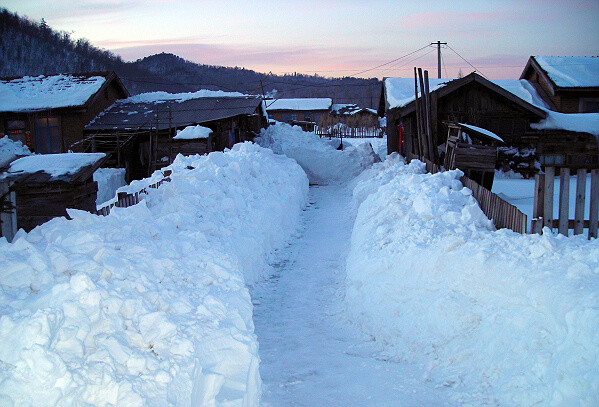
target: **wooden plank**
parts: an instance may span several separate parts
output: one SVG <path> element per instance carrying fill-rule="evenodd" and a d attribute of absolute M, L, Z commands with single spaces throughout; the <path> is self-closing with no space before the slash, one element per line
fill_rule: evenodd
<path fill-rule="evenodd" d="M 560 181 L 559 204 L 559 221 L 558 232 L 563 235 L 568 236 L 569 203 L 570 168 L 562 168 L 560 172 Z"/>
<path fill-rule="evenodd" d="M 574 235 L 578 235 L 583 233 L 584 225 L 584 212 L 586 189 L 586 181 L 587 169 L 579 169 L 577 173 L 577 185 L 576 189 L 575 212 L 575 216 Z"/>
<path fill-rule="evenodd" d="M 544 188 L 545 192 L 543 208 L 543 212 L 544 216 L 543 226 L 551 228 L 553 224 L 553 212 L 554 190 L 554 181 L 555 167 L 545 167 L 545 179 Z"/>
<path fill-rule="evenodd" d="M 598 234 L 599 210 L 599 169 L 593 169 L 591 172 L 591 181 L 589 221 L 590 221 L 589 232 L 589 238 L 597 238 Z"/>
<path fill-rule="evenodd" d="M 543 223 L 541 219 L 543 218 L 544 201 L 545 191 L 545 174 L 535 174 L 535 192 L 533 210 L 533 219 L 531 223 L 531 233 L 541 234 L 542 228 Z"/>

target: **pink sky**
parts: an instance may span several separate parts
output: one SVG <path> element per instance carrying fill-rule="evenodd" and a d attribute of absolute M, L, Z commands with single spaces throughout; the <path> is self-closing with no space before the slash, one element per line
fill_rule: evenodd
<path fill-rule="evenodd" d="M 450 48 L 443 48 L 443 76 L 455 77 L 460 70 L 466 75 L 476 67 L 479 72 L 492 79 L 518 78 L 530 55 L 599 55 L 599 0 L 572 0 L 567 2 L 552 0 L 436 1 L 419 2 L 373 0 L 366 2 L 355 0 L 329 0 L 325 2 L 313 0 L 244 1 L 222 0 L 218 2 L 202 0 L 80 0 L 76 2 L 61 0 L 5 0 L 3 7 L 36 20 L 43 18 L 53 28 L 71 32 L 74 38 L 84 37 L 97 46 L 110 50 L 129 61 L 160 52 L 170 52 L 197 63 L 243 67 L 261 72 L 318 74 L 324 76 L 345 76 L 368 70 L 362 77 L 410 76 L 413 66 L 417 65 L 437 73 L 436 49 L 428 47 L 409 57 L 376 69 L 370 69 L 396 59 L 438 40 L 447 42 Z"/>

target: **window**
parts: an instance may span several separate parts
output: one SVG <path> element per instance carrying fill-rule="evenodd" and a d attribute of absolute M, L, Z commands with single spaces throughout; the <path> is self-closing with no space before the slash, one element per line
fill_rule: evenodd
<path fill-rule="evenodd" d="M 10 119 L 5 122 L 6 135 L 12 140 L 15 141 L 20 141 L 23 145 L 27 145 L 26 141 L 25 120 L 19 120 L 15 119 L 11 120 Z"/>
<path fill-rule="evenodd" d="M 42 154 L 57 153 L 61 153 L 61 147 L 59 127 L 59 122 L 58 118 L 52 117 L 47 117 L 45 118 L 39 118 L 35 120 L 35 147 L 36 153 Z"/>

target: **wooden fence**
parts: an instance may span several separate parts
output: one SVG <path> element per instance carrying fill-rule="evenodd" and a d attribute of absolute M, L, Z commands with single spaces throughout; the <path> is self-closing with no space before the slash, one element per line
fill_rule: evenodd
<path fill-rule="evenodd" d="M 472 194 L 479 204 L 480 208 L 487 217 L 492 220 L 497 229 L 506 228 L 518 233 L 525 234 L 527 231 L 527 216 L 523 213 L 515 206 L 509 203 L 471 179 L 463 175 L 460 180 L 464 186 L 472 190 Z M 442 171 L 442 167 L 425 158 L 413 156 L 409 158 L 415 158 L 420 160 L 425 163 L 427 171 L 433 174 Z"/>
<path fill-rule="evenodd" d="M 547 227 L 554 229 L 558 229 L 558 233 L 567 236 L 572 228 L 574 235 L 583 234 L 584 229 L 588 229 L 588 238 L 597 238 L 599 222 L 599 169 L 591 169 L 591 182 L 590 195 L 587 201 L 586 193 L 587 169 L 578 169 L 576 176 L 576 189 L 574 215 L 574 219 L 570 219 L 569 215 L 570 205 L 570 168 L 561 168 L 560 172 L 559 195 L 559 204 L 558 218 L 554 220 L 554 193 L 555 167 L 545 167 L 545 174 L 536 174 L 535 179 L 535 197 L 533 211 L 533 218 L 531 229 L 532 233 L 542 233 L 542 228 Z M 589 202 L 589 219 L 585 219 L 585 202 Z"/>
<path fill-rule="evenodd" d="M 122 192 L 117 194 L 117 200 L 96 210 L 97 215 L 105 216 L 109 215 L 113 207 L 124 208 L 132 206 L 140 202 L 143 195 L 147 194 L 147 190 L 145 188 L 141 190 L 134 193 L 126 193 Z M 148 188 L 156 189 L 165 182 L 170 182 L 171 171 L 167 169 L 164 173 L 164 178 L 156 183 L 149 185 Z"/>
<path fill-rule="evenodd" d="M 355 138 L 382 138 L 384 135 L 384 129 L 379 127 L 358 127 L 336 126 L 320 127 L 316 125 L 315 130 L 316 135 L 323 137 L 332 137 Z"/>

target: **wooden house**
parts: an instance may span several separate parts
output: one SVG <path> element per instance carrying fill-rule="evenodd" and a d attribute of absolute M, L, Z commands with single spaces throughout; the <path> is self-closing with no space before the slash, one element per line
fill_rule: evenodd
<path fill-rule="evenodd" d="M 531 56 L 520 78 L 530 82 L 549 106 L 551 110 L 564 113 L 599 113 L 599 57 L 563 57 Z"/>
<path fill-rule="evenodd" d="M 296 98 L 292 99 L 282 99 L 266 100 L 266 107 L 269 117 L 274 120 L 300 126 L 306 131 L 313 131 L 315 126 L 319 121 L 323 115 L 329 113 L 332 105 L 332 99 L 328 98 Z"/>
<path fill-rule="evenodd" d="M 178 150 L 186 144 L 184 151 L 188 154 L 200 154 L 232 147 L 235 143 L 252 140 L 267 126 L 267 119 L 262 98 L 255 96 L 246 96 L 238 94 L 204 90 L 193 93 L 171 94 L 161 92 L 138 95 L 117 102 L 100 114 L 84 128 L 86 138 L 85 151 L 96 152 L 103 152 L 111 154 L 109 165 L 127 169 L 126 181 L 146 177 L 155 170 L 169 164 Z M 200 125 L 213 131 L 210 137 L 192 142 L 185 142 L 174 139 L 178 131 L 190 126 Z"/>
<path fill-rule="evenodd" d="M 84 126 L 102 111 L 113 104 L 116 100 L 128 97 L 128 92 L 114 72 L 95 72 L 89 73 L 46 76 L 9 78 L 0 79 L 0 137 L 7 134 L 13 141 L 20 141 L 32 151 L 39 154 L 62 153 L 69 151 L 80 151 L 79 143 L 82 139 Z"/>
<path fill-rule="evenodd" d="M 19 158 L 0 171 L 0 182 L 10 184 L 10 190 L 16 194 L 16 223 L 19 229 L 23 229 L 28 232 L 35 227 L 55 217 L 68 217 L 66 209 L 71 208 L 83 210 L 95 213 L 96 209 L 97 184 L 93 179 L 93 174 L 105 161 L 107 157 L 102 153 L 88 154 L 82 153 L 32 155 Z"/>
<path fill-rule="evenodd" d="M 545 119 L 546 114 L 543 109 L 530 103 L 495 83 L 475 73 L 472 73 L 464 78 L 452 80 L 446 79 L 430 79 L 431 109 L 431 130 L 434 146 L 442 149 L 448 129 L 446 123 L 451 122 L 464 123 L 485 129 L 497 135 L 508 144 L 517 143 L 524 134 L 531 129 L 530 125 Z M 399 151 L 399 132 L 403 133 L 404 150 L 408 153 L 418 155 L 416 120 L 415 88 L 413 78 L 386 78 L 383 82 L 383 90 L 379 107 L 379 115 L 386 115 L 387 121 L 388 152 Z"/>

